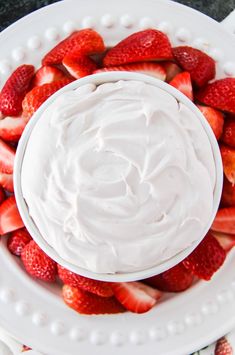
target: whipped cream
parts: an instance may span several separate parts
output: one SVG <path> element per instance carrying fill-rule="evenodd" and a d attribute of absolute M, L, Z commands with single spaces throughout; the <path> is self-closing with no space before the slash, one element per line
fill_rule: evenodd
<path fill-rule="evenodd" d="M 200 237 L 210 218 L 213 206 L 213 193 L 215 185 L 215 167 L 212 150 L 207 136 L 195 113 L 178 101 L 173 96 L 159 88 L 139 81 L 120 81 L 99 85 L 87 84 L 75 90 L 64 93 L 53 102 L 43 114 L 33 130 L 25 152 L 22 169 L 22 190 L 31 216 L 45 240 L 65 261 L 97 273 L 109 273 L 138 271 L 161 263 L 188 247 Z"/>

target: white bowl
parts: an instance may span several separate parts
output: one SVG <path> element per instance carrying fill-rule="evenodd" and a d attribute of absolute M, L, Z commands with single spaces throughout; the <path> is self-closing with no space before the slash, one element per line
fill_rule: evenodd
<path fill-rule="evenodd" d="M 74 272 L 83 276 L 99 280 L 114 282 L 121 282 L 138 280 L 147 278 L 151 276 L 159 274 L 176 265 L 190 254 L 202 240 L 208 231 L 215 217 L 219 204 L 222 190 L 223 172 L 221 157 L 217 141 L 211 128 L 198 108 L 184 95 L 173 87 L 162 81 L 146 75 L 130 72 L 107 72 L 88 76 L 84 78 L 75 81 L 64 87 L 47 100 L 36 112 L 29 122 L 19 142 L 15 158 L 14 175 L 14 187 L 15 195 L 19 211 L 26 227 L 33 238 L 42 249 L 47 254 L 59 264 Z M 64 260 L 58 254 L 46 241 L 42 236 L 39 231 L 33 220 L 29 214 L 27 204 L 23 197 L 21 182 L 21 169 L 25 150 L 32 131 L 35 125 L 40 118 L 45 109 L 59 96 L 63 93 L 89 83 L 93 83 L 97 85 L 107 82 L 115 82 L 119 80 L 138 80 L 158 87 L 169 93 L 195 113 L 204 129 L 210 142 L 214 158 L 216 174 L 216 182 L 214 192 L 213 210 L 210 218 L 200 238 L 189 247 L 185 249 L 173 257 L 157 265 L 150 268 L 134 272 L 109 274 L 107 273 L 95 273 L 79 267 Z"/>

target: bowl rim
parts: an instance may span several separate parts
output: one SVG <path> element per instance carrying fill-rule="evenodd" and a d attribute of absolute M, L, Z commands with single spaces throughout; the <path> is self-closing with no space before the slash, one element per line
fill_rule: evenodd
<path fill-rule="evenodd" d="M 223 176 L 223 169 L 221 156 L 218 144 L 213 132 L 209 124 L 201 112 L 193 102 L 186 96 L 169 84 L 154 77 L 140 73 L 123 71 L 111 71 L 90 75 L 76 80 L 62 88 L 45 101 L 35 113 L 28 123 L 19 141 L 15 157 L 13 177 L 16 203 L 25 226 L 35 241 L 44 252 L 59 264 L 77 274 L 96 280 L 112 282 L 125 282 L 141 280 L 161 273 L 169 269 L 179 263 L 191 253 L 203 239 L 210 228 L 218 209 L 222 192 Z M 206 133 L 209 140 L 214 158 L 216 177 L 214 192 L 213 207 L 211 216 L 203 231 L 202 236 L 190 246 L 169 259 L 152 267 L 137 271 L 122 273 L 96 273 L 80 267 L 66 261 L 52 248 L 42 236 L 32 218 L 30 217 L 26 201 L 23 196 L 21 181 L 21 169 L 25 151 L 33 129 L 43 113 L 57 97 L 68 91 L 76 89 L 81 86 L 92 83 L 98 85 L 108 82 L 115 82 L 121 80 L 136 80 L 151 84 L 169 93 L 195 113 Z"/>

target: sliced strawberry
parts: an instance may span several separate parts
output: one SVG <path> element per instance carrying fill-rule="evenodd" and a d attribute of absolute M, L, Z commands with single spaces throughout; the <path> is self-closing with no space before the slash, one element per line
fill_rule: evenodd
<path fill-rule="evenodd" d="M 51 259 L 48 255 L 44 253 L 36 243 L 32 240 L 24 247 L 21 253 L 21 259 L 27 272 L 33 277 L 41 280 L 47 282 L 55 282 L 57 273 L 57 266 L 56 262 Z"/>
<path fill-rule="evenodd" d="M 63 87 L 71 82 L 72 80 L 68 78 L 60 80 L 48 84 L 44 84 L 40 86 L 34 88 L 29 92 L 27 94 L 24 99 L 22 104 L 23 110 L 23 117 L 25 120 L 27 122 L 42 104 L 52 95 L 57 91 Z"/>
<path fill-rule="evenodd" d="M 221 155 L 223 163 L 223 167 L 224 173 L 228 180 L 233 184 L 235 183 L 235 149 L 229 147 L 224 145 L 221 145 L 220 148 Z"/>
<path fill-rule="evenodd" d="M 98 73 L 110 71 L 127 71 L 136 72 L 152 76 L 160 80 L 165 80 L 166 78 L 166 72 L 162 65 L 159 64 L 155 62 L 143 62 L 139 63 L 134 63 L 123 65 L 118 66 L 106 67 L 99 69 L 95 70 L 94 73 Z"/>
<path fill-rule="evenodd" d="M 62 294 L 64 301 L 69 307 L 82 314 L 111 314 L 120 313 L 125 311 L 124 307 L 117 301 L 115 297 L 101 297 L 92 293 L 68 285 L 64 285 L 62 289 Z"/>
<path fill-rule="evenodd" d="M 193 95 L 192 84 L 190 76 L 191 75 L 187 72 L 183 72 L 178 74 L 173 78 L 173 80 L 168 83 L 180 91 L 185 95 L 191 100 L 193 100 Z"/>
<path fill-rule="evenodd" d="M 17 208 L 16 201 L 14 196 L 9 196 L 0 206 L 0 235 L 3 235 L 10 232 L 23 227 L 24 225 Z"/>
<path fill-rule="evenodd" d="M 224 250 L 228 253 L 235 245 L 235 233 L 234 235 L 230 235 L 222 233 L 211 231 L 211 233 L 217 240 Z"/>
<path fill-rule="evenodd" d="M 222 134 L 223 130 L 224 121 L 224 117 L 222 113 L 219 111 L 215 109 L 208 106 L 197 105 L 197 106 L 203 114 L 210 125 L 214 133 L 217 140 L 219 140 Z"/>
<path fill-rule="evenodd" d="M 71 53 L 70 53 L 65 56 L 62 62 L 65 67 L 70 74 L 75 78 L 78 79 L 85 76 L 92 74 L 93 71 L 97 69 L 97 64 L 92 59 L 87 56 L 82 54 L 78 54 L 75 52 Z"/>
<path fill-rule="evenodd" d="M 144 282 L 152 286 L 157 288 L 162 291 L 169 292 L 181 292 L 189 288 L 192 284 L 194 277 L 192 273 L 184 267 L 183 263 L 178 264 L 172 268 L 158 275 L 149 278 L 144 280 Z"/>
<path fill-rule="evenodd" d="M 180 46 L 173 49 L 174 58 L 178 63 L 185 71 L 189 72 L 191 76 L 192 82 L 196 84 L 196 86 L 200 87 L 204 86 L 207 82 L 215 77 L 215 61 L 209 56 L 205 53 L 197 49 L 187 46 Z"/>
<path fill-rule="evenodd" d="M 230 117 L 226 118 L 223 131 L 222 139 L 221 139 L 224 143 L 233 148 L 235 148 L 235 119 L 233 118 L 228 118 Z"/>
<path fill-rule="evenodd" d="M 8 239 L 8 243 L 7 244 L 9 251 L 13 254 L 17 256 L 20 256 L 24 247 L 29 243 L 32 239 L 26 228 L 21 228 L 11 233 Z"/>
<path fill-rule="evenodd" d="M 235 113 L 235 78 L 226 78 L 215 81 L 199 91 L 196 95 L 197 99 L 204 104 L 226 112 Z"/>
<path fill-rule="evenodd" d="M 88 291 L 102 297 L 109 297 L 113 295 L 113 292 L 110 284 L 111 283 L 94 280 L 74 273 L 59 265 L 58 266 L 58 274 L 63 283 L 73 287 L 75 287 L 83 289 L 84 291 Z"/>
<path fill-rule="evenodd" d="M 0 138 L 0 172 L 8 174 L 12 174 L 13 173 L 13 169 L 14 163 L 15 153 L 14 149 L 2 140 Z"/>
<path fill-rule="evenodd" d="M 60 64 L 66 55 L 70 52 L 74 50 L 79 51 L 85 55 L 89 55 L 103 52 L 105 49 L 104 43 L 102 37 L 95 31 L 91 29 L 82 29 L 84 30 L 77 31 L 72 34 L 64 40 L 62 41 L 48 53 L 46 55 L 42 60 L 42 64 L 45 65 Z"/>
<path fill-rule="evenodd" d="M 34 73 L 34 67 L 31 65 L 22 65 L 16 69 L 9 78 L 4 85 L 0 95 L 0 110 L 4 115 L 8 116 L 16 116 L 20 114 L 22 109 L 22 101 L 24 97 L 27 92 L 32 78 Z"/>
<path fill-rule="evenodd" d="M 223 206 L 225 207 L 229 207 L 234 206 L 235 208 L 235 184 L 230 183 L 226 177 L 224 177 L 223 186 L 222 196 L 221 201 Z"/>
<path fill-rule="evenodd" d="M 52 82 L 60 80 L 66 78 L 66 77 L 65 73 L 61 70 L 55 67 L 45 65 L 47 66 L 43 66 L 37 70 L 33 79 L 32 84 L 33 87 L 38 86 L 40 86 L 47 83 L 52 83 Z"/>
<path fill-rule="evenodd" d="M 0 185 L 0 204 L 2 204 L 2 203 L 5 199 L 5 193 L 2 187 Z"/>
<path fill-rule="evenodd" d="M 14 191 L 13 180 L 13 176 L 14 175 L 10 174 L 1 173 L 1 170 L 0 173 L 0 186 L 1 186 L 6 190 L 9 192 L 13 192 Z"/>
<path fill-rule="evenodd" d="M 125 282 L 121 283 L 115 283 L 112 285 L 113 291 L 115 296 L 122 305 L 128 310 L 135 313 L 144 313 L 150 310 L 157 302 L 161 298 L 162 294 L 161 292 L 146 285 L 140 282 Z"/>
<path fill-rule="evenodd" d="M 234 353 L 233 349 L 231 345 L 228 341 L 226 337 L 221 337 L 217 342 L 215 348 L 214 355 L 233 355 Z"/>
<path fill-rule="evenodd" d="M 108 51 L 103 60 L 104 66 L 115 66 L 130 63 L 142 61 L 153 60 L 168 60 L 172 59 L 172 52 L 171 45 L 167 36 L 163 33 L 157 30 L 153 29 L 148 29 L 143 31 L 137 32 L 129 36 L 120 42 L 115 46 Z"/>
<path fill-rule="evenodd" d="M 211 227 L 212 230 L 214 231 L 231 234 L 235 234 L 235 207 L 226 207 L 228 208 L 223 208 L 219 209 L 217 213 L 214 221 Z"/>
<path fill-rule="evenodd" d="M 4 139 L 5 141 L 16 142 L 20 139 L 21 136 L 26 125 L 26 124 L 25 120 L 21 117 L 12 117 L 8 116 L 0 120 L 0 138 Z"/>
<path fill-rule="evenodd" d="M 182 72 L 181 68 L 175 63 L 174 62 L 166 61 L 167 62 L 162 62 L 161 64 L 165 70 L 166 72 L 166 81 L 169 82 L 178 74 Z"/>
<path fill-rule="evenodd" d="M 217 240 L 209 232 L 206 236 L 193 252 L 183 261 L 184 266 L 192 272 L 196 276 L 202 279 L 206 280 L 210 280 L 214 273 L 221 267 L 224 262 L 226 257 L 226 253 Z"/>

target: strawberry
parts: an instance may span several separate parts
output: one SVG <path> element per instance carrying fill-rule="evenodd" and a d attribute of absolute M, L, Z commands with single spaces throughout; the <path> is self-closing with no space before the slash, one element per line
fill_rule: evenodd
<path fill-rule="evenodd" d="M 211 233 L 217 240 L 224 250 L 228 253 L 235 245 L 235 233 L 234 235 L 230 235 L 222 233 L 218 233 L 218 232 L 211 231 Z"/>
<path fill-rule="evenodd" d="M 197 105 L 197 106 L 201 112 L 202 112 L 205 117 L 207 121 L 210 125 L 214 133 L 217 140 L 219 140 L 222 134 L 223 130 L 224 121 L 224 117 L 222 113 L 219 111 L 215 109 L 208 106 Z"/>
<path fill-rule="evenodd" d="M 235 78 L 226 78 L 222 79 L 212 82 L 214 83 L 209 84 L 200 90 L 196 95 L 197 100 L 204 104 L 226 112 L 235 113 Z"/>
<path fill-rule="evenodd" d="M 2 203 L 5 199 L 5 193 L 2 187 L 0 185 L 0 204 L 2 204 Z"/>
<path fill-rule="evenodd" d="M 23 249 L 32 239 L 26 228 L 21 228 L 23 229 L 19 229 L 11 233 L 8 239 L 8 248 L 11 253 L 17 256 L 20 256 Z"/>
<path fill-rule="evenodd" d="M 110 284 L 111 283 L 94 280 L 74 273 L 59 265 L 58 266 L 58 274 L 63 283 L 73 287 L 80 288 L 84 290 L 84 291 L 88 291 L 102 297 L 109 297 L 113 295 L 113 292 Z"/>
<path fill-rule="evenodd" d="M 48 255 L 44 253 L 36 243 L 32 240 L 24 247 L 21 253 L 21 258 L 25 268 L 28 273 L 33 277 L 41 280 L 47 282 L 55 282 L 57 273 L 57 266 L 56 262 L 51 259 Z"/>
<path fill-rule="evenodd" d="M 178 74 L 168 83 L 180 91 L 185 95 L 191 100 L 193 100 L 193 95 L 192 84 L 190 76 L 191 75 L 187 72 L 183 72 Z"/>
<path fill-rule="evenodd" d="M 23 347 L 21 351 L 22 352 L 26 352 L 33 349 L 31 349 L 31 348 L 25 345 L 23 345 Z"/>
<path fill-rule="evenodd" d="M 157 288 L 162 291 L 169 292 L 180 292 L 185 290 L 189 288 L 192 284 L 194 277 L 192 273 L 188 270 L 186 269 L 182 263 L 180 263 L 168 270 L 158 275 L 149 278 L 144 280 L 144 282 L 152 286 Z"/>
<path fill-rule="evenodd" d="M 213 275 L 223 264 L 226 257 L 226 253 L 217 240 L 209 232 L 202 241 L 196 248 L 187 258 L 183 260 L 183 265 L 195 275 L 201 279 L 210 280 Z"/>
<path fill-rule="evenodd" d="M 1 186 L 6 190 L 9 192 L 13 192 L 14 191 L 13 180 L 13 176 L 12 174 L 8 174 L 2 173 L 0 171 L 0 186 Z"/>
<path fill-rule="evenodd" d="M 108 51 L 105 56 L 103 60 L 104 66 L 115 66 L 130 63 L 142 61 L 157 60 L 168 60 L 172 59 L 172 52 L 171 45 L 167 36 L 163 33 L 157 30 L 153 29 L 148 29 L 132 34 L 124 39 L 115 46 Z"/>
<path fill-rule="evenodd" d="M 212 230 L 218 232 L 226 233 L 231 234 L 235 234 L 235 207 L 225 207 L 227 208 L 223 208 L 219 209 L 217 213 L 214 221 L 211 227 Z"/>
<path fill-rule="evenodd" d="M 124 282 L 122 283 L 113 283 L 112 287 L 115 296 L 122 305 L 128 310 L 135 313 L 144 313 L 150 310 L 157 302 L 161 298 L 162 294 L 161 292 L 155 289 L 140 282 Z"/>
<path fill-rule="evenodd" d="M 40 86 L 47 83 L 52 83 L 52 82 L 60 80 L 66 78 L 66 77 L 65 73 L 61 70 L 55 67 L 51 66 L 43 66 L 37 70 L 35 74 L 33 79 L 32 84 L 33 87 L 38 86 Z"/>
<path fill-rule="evenodd" d="M 27 92 L 32 78 L 34 73 L 34 67 L 31 65 L 22 65 L 16 69 L 9 78 L 6 82 L 2 89 L 0 96 L 0 110 L 4 115 L 8 116 L 16 116 L 20 114 L 22 109 L 22 101 L 24 97 Z"/>
<path fill-rule="evenodd" d="M 0 172 L 8 174 L 12 174 L 13 173 L 13 169 L 14 163 L 15 153 L 14 149 L 2 140 L 0 138 Z"/>
<path fill-rule="evenodd" d="M 223 188 L 221 201 L 223 206 L 225 206 L 229 207 L 234 206 L 235 208 L 235 184 L 230 183 L 226 177 L 224 177 Z"/>
<path fill-rule="evenodd" d="M 235 119 L 233 118 L 228 118 L 230 117 L 226 118 L 223 131 L 222 139 L 221 139 L 224 143 L 233 148 L 235 148 Z"/>
<path fill-rule="evenodd" d="M 228 180 L 233 184 L 235 183 L 235 149 L 229 147 L 224 145 L 221 145 L 220 147 L 220 151 L 223 163 L 223 167 L 224 173 Z"/>
<path fill-rule="evenodd" d="M 19 140 L 21 136 L 26 125 L 26 123 L 22 117 L 12 117 L 8 116 L 0 120 L 0 138 L 5 139 L 3 140 L 8 141 L 15 142 Z"/>
<path fill-rule="evenodd" d="M 166 72 L 166 81 L 169 82 L 178 74 L 183 71 L 181 69 L 176 63 L 175 63 L 168 61 L 166 62 L 162 62 L 161 64 L 165 70 Z"/>
<path fill-rule="evenodd" d="M 230 344 L 226 338 L 227 337 L 223 337 L 218 340 L 217 341 L 215 348 L 214 355 L 232 355 L 234 354 L 232 346 Z"/>
<path fill-rule="evenodd" d="M 81 54 L 77 54 L 75 52 L 71 53 L 70 53 L 65 56 L 62 62 L 65 67 L 67 70 L 74 78 L 78 79 L 85 76 L 92 74 L 93 71 L 97 68 L 97 64 L 90 58 L 88 56 Z"/>
<path fill-rule="evenodd" d="M 94 73 L 98 73 L 110 71 L 127 71 L 136 72 L 152 76 L 156 78 L 164 81 L 166 77 L 166 72 L 162 65 L 159 64 L 155 62 L 142 62 L 140 63 L 133 63 L 124 65 L 109 67 L 105 67 L 94 71 Z"/>
<path fill-rule="evenodd" d="M 207 82 L 215 77 L 215 61 L 205 53 L 197 49 L 187 46 L 181 46 L 173 48 L 173 54 L 176 61 L 183 69 L 185 71 L 189 72 L 191 76 L 192 82 L 198 87 L 204 86 Z"/>
<path fill-rule="evenodd" d="M 120 313 L 125 311 L 124 307 L 113 297 L 101 297 L 95 294 L 68 285 L 64 285 L 62 289 L 62 294 L 64 301 L 69 307 L 82 314 L 109 314 Z"/>
<path fill-rule="evenodd" d="M 24 99 L 22 104 L 23 110 L 23 117 L 25 120 L 27 122 L 42 104 L 53 94 L 64 86 L 70 83 L 72 80 L 68 78 L 64 78 L 66 79 L 59 80 L 48 84 L 44 84 L 40 86 L 34 88 L 29 92 L 27 94 Z"/>
<path fill-rule="evenodd" d="M 0 206 L 0 235 L 3 235 L 10 232 L 23 227 L 24 225 L 17 208 L 16 201 L 14 196 L 9 196 Z"/>
<path fill-rule="evenodd" d="M 104 43 L 102 37 L 95 31 L 91 29 L 82 29 L 84 30 L 77 31 L 72 34 L 64 40 L 62 41 L 48 53 L 44 57 L 41 64 L 45 65 L 60 64 L 68 53 L 74 50 L 78 51 L 85 55 L 89 55 L 103 52 L 105 49 Z"/>

